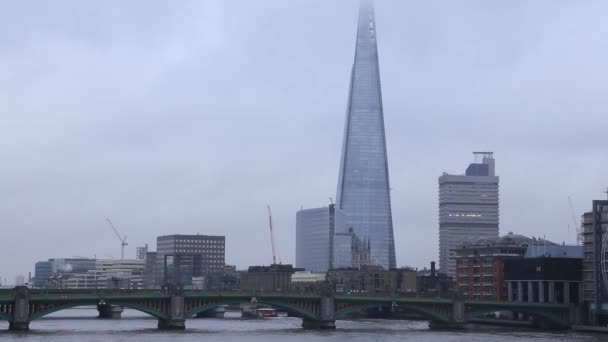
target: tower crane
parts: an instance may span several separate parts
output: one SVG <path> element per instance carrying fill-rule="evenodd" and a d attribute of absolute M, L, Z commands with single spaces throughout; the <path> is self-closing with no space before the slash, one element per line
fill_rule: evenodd
<path fill-rule="evenodd" d="M 126 245 L 127 247 L 128 243 L 125 241 L 127 240 L 127 236 L 125 235 L 121 239 L 121 237 L 118 231 L 112 222 L 109 218 L 106 218 L 107 223 L 108 223 L 113 230 L 116 235 L 120 241 L 121 243 L 121 259 L 124 259 L 124 251 Z"/>
<path fill-rule="evenodd" d="M 571 214 L 573 223 L 576 231 L 577 236 L 576 241 L 577 241 L 577 245 L 581 245 L 582 239 L 581 231 L 581 227 L 577 220 L 574 208 L 572 201 L 571 196 L 568 196 L 568 200 Z"/>
<path fill-rule="evenodd" d="M 272 248 L 273 264 L 277 264 L 277 259 L 279 264 L 281 263 L 280 259 L 277 255 L 275 243 L 273 227 L 272 222 L 272 218 L 270 206 L 268 205 L 267 207 L 268 211 L 269 223 L 271 242 Z"/>

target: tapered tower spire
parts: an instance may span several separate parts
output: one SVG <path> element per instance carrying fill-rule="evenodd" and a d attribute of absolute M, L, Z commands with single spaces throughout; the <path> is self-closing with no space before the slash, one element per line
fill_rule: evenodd
<path fill-rule="evenodd" d="M 369 263 L 387 268 L 396 268 L 394 240 L 392 220 L 387 156 L 376 36 L 376 28 L 372 1 L 362 1 L 360 5 L 354 62 L 352 68 L 339 178 L 338 184 L 337 205 L 347 213 L 347 225 L 361 241 L 369 241 Z"/>

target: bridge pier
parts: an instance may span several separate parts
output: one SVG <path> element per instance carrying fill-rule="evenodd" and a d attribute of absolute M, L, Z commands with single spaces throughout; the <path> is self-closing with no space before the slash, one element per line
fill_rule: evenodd
<path fill-rule="evenodd" d="M 13 289 L 14 301 L 14 305 L 13 310 L 9 324 L 9 330 L 14 331 L 25 331 L 29 330 L 30 317 L 29 312 L 29 308 L 30 296 L 29 289 L 25 286 L 18 286 Z"/>
<path fill-rule="evenodd" d="M 322 292 L 320 300 L 320 320 L 315 320 L 303 318 L 302 324 L 302 328 L 307 329 L 335 329 L 335 305 L 333 289 L 329 290 L 326 290 Z"/>
<path fill-rule="evenodd" d="M 452 304 L 451 317 L 449 321 L 437 321 L 433 320 L 429 322 L 429 328 L 435 330 L 441 330 L 445 329 L 449 330 L 460 329 L 465 329 L 465 306 L 464 299 L 460 298 L 454 298 Z"/>
<path fill-rule="evenodd" d="M 158 319 L 158 329 L 165 330 L 181 330 L 185 329 L 185 307 L 184 298 L 181 293 L 177 294 L 173 293 L 170 298 L 169 313 L 168 311 L 169 319 Z"/>
<path fill-rule="evenodd" d="M 112 305 L 103 303 L 101 303 L 97 305 L 97 309 L 99 313 L 98 318 L 103 319 L 120 319 L 123 311 L 124 310 L 122 306 L 116 305 Z"/>

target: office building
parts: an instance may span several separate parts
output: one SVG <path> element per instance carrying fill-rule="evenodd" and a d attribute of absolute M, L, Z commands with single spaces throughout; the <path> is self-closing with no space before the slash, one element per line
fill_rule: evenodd
<path fill-rule="evenodd" d="M 371 2 L 362 1 L 359 13 L 354 62 L 352 68 L 349 94 L 337 194 L 337 207 L 347 213 L 347 227 L 352 229 L 357 238 L 369 247 L 369 255 L 362 259 L 367 264 L 378 265 L 387 269 L 396 267 L 395 251 L 389 187 L 389 177 L 382 102 L 374 12 Z"/>
<path fill-rule="evenodd" d="M 144 259 L 144 263 L 143 284 L 144 288 L 148 289 L 159 288 L 161 284 L 156 283 L 157 272 L 156 268 L 157 264 L 157 252 L 146 252 Z"/>
<path fill-rule="evenodd" d="M 41 288 L 46 287 L 48 281 L 51 276 L 62 273 L 83 273 L 96 268 L 96 260 L 87 258 L 53 258 L 46 261 L 36 262 L 35 267 L 34 282 L 33 286 Z"/>
<path fill-rule="evenodd" d="M 250 266 L 247 271 L 240 271 L 240 289 L 250 291 L 288 291 L 291 287 L 291 278 L 294 273 L 300 271 L 304 271 L 304 268 L 295 268 L 291 265 L 287 264 L 275 264 L 268 266 Z"/>
<path fill-rule="evenodd" d="M 581 269 L 582 255 L 582 248 L 578 246 L 567 246 L 555 245 L 550 248 L 553 252 L 534 255 L 528 253 L 522 258 L 504 260 L 504 279 L 507 285 L 507 300 L 520 302 L 566 304 L 582 302 L 582 289 L 581 285 L 582 275 Z M 529 248 L 528 250 L 535 249 L 539 250 L 543 248 Z"/>
<path fill-rule="evenodd" d="M 339 293 L 347 293 L 351 294 L 358 293 L 410 294 L 416 293 L 416 270 L 409 268 L 403 268 L 386 270 L 381 266 L 363 266 L 359 268 L 334 269 L 328 272 L 326 277 L 335 285 L 335 291 Z"/>
<path fill-rule="evenodd" d="M 99 259 L 95 261 L 95 268 L 82 272 L 58 272 L 51 275 L 47 281 L 46 287 L 57 289 L 107 289 L 111 288 L 128 289 L 139 289 L 143 288 L 143 279 L 144 261 L 140 259 Z"/>
<path fill-rule="evenodd" d="M 543 239 L 529 238 L 525 236 L 514 234 L 510 233 L 497 239 L 479 238 L 475 241 L 463 243 L 459 248 L 455 249 L 456 257 L 456 283 L 457 289 L 466 299 L 481 300 L 507 300 L 507 289 L 505 281 L 504 266 L 506 260 L 515 259 L 522 259 L 529 249 L 544 251 L 556 245 L 552 242 Z"/>
<path fill-rule="evenodd" d="M 136 248 L 136 259 L 145 259 L 146 255 L 147 252 L 148 254 L 148 246 L 146 243 L 145 246 L 139 247 Z"/>
<path fill-rule="evenodd" d="M 192 278 L 197 277 L 206 276 L 217 273 L 223 273 L 225 264 L 225 236 L 194 235 L 168 235 L 157 237 L 156 274 L 156 286 L 169 282 L 174 284 L 178 283 L 185 286 L 192 285 Z"/>
<path fill-rule="evenodd" d="M 492 152 L 473 152 L 476 159 L 481 158 L 481 162 L 476 161 L 468 166 L 464 175 L 453 175 L 445 173 L 439 178 L 439 264 L 441 272 L 453 277 L 456 273 L 455 249 L 464 243 L 480 238 L 495 239 L 499 238 L 499 177 L 495 175 L 495 163 Z"/>
<path fill-rule="evenodd" d="M 605 246 L 607 239 L 606 235 L 608 230 L 608 200 L 594 200 L 592 203 L 592 210 L 583 214 L 582 221 L 583 258 L 582 267 L 583 289 L 583 298 L 587 306 L 590 319 L 592 324 L 606 325 L 608 322 L 608 300 L 605 299 L 608 292 L 608 274 L 604 266 L 608 261 L 608 246 Z M 600 307 L 600 311 L 595 309 Z"/>
<path fill-rule="evenodd" d="M 348 257 L 351 252 L 350 240 L 352 235 L 348 235 L 348 245 L 344 247 L 344 242 L 338 241 L 337 245 L 334 241 L 336 233 L 343 233 L 345 229 L 345 216 L 344 212 L 336 208 L 333 203 L 327 207 L 300 210 L 296 214 L 296 267 L 302 268 L 314 272 L 325 272 L 334 266 L 334 246 L 339 245 L 348 250 Z M 348 262 L 350 267 L 350 256 L 346 262 L 341 260 L 341 263 Z M 343 259 L 344 257 L 338 254 L 338 258 Z"/>

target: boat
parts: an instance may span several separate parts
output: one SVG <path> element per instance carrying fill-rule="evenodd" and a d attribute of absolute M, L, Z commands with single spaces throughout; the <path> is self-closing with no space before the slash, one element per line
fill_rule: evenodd
<path fill-rule="evenodd" d="M 276 310 L 271 308 L 259 308 L 251 307 L 249 308 L 244 308 L 241 310 L 241 314 L 243 318 L 263 318 L 276 317 L 278 316 Z"/>
<path fill-rule="evenodd" d="M 267 317 L 276 317 L 278 316 L 276 310 L 272 308 L 257 308 L 256 310 L 261 316 L 262 317 L 266 318 Z"/>

